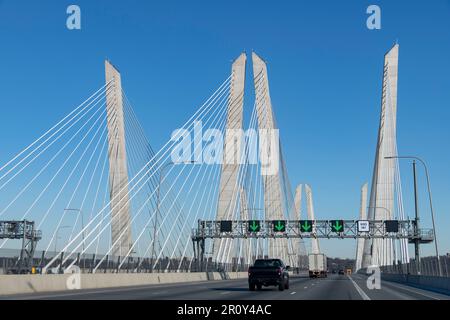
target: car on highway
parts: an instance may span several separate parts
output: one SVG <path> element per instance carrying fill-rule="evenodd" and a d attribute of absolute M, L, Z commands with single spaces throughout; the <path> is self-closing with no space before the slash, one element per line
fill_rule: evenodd
<path fill-rule="evenodd" d="M 281 259 L 257 259 L 254 263 L 248 270 L 248 278 L 249 290 L 253 292 L 256 288 L 261 291 L 262 286 L 278 286 L 279 291 L 283 291 L 285 289 L 289 289 L 289 275 L 288 271 L 290 268 L 290 266 L 286 266 Z"/>
<path fill-rule="evenodd" d="M 340 269 L 338 273 L 340 275 L 344 275 L 345 273 L 343 269 Z"/>

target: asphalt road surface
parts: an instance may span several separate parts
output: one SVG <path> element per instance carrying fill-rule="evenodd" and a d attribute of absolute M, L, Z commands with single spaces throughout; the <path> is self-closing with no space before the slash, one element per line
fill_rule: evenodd
<path fill-rule="evenodd" d="M 166 300 L 298 300 L 449 300 L 450 296 L 420 289 L 392 282 L 382 281 L 380 290 L 368 290 L 366 283 L 366 277 L 359 275 L 332 275 L 323 279 L 310 279 L 306 277 L 290 277 L 290 289 L 280 292 L 277 287 L 265 287 L 262 291 L 248 291 L 247 279 L 220 281 L 209 281 L 190 283 L 153 285 L 133 287 L 89 290 L 81 290 L 64 292 L 31 294 L 2 297 L 2 299 L 55 299 L 112 300 L 116 299 L 135 300 L 145 299 Z"/>

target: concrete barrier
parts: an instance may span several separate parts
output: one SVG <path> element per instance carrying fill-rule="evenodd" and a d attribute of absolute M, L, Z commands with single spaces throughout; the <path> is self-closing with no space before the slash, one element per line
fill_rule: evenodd
<path fill-rule="evenodd" d="M 247 278 L 248 276 L 248 272 L 229 272 L 228 275 L 229 275 L 229 279 L 238 279 Z"/>
<path fill-rule="evenodd" d="M 60 291 L 68 291 L 76 276 L 80 276 L 81 289 L 91 289 L 147 285 L 165 283 L 176 283 L 200 281 L 208 281 L 206 273 L 157 273 L 147 274 L 143 273 L 135 274 L 102 274 L 69 274 L 47 275 L 0 275 L 0 295 L 26 294 L 30 293 Z M 217 279 L 216 280 L 220 279 L 220 275 Z"/>
<path fill-rule="evenodd" d="M 123 273 L 113 274 L 109 273 L 85 274 L 56 274 L 52 275 L 48 274 L 44 275 L 0 275 L 0 295 L 26 294 L 31 293 L 65 291 L 69 289 L 75 277 L 79 275 L 81 289 L 93 289 L 121 287 L 170 283 L 177 283 L 201 281 L 214 280 L 224 280 L 220 272 L 209 272 L 209 274 L 202 272 L 200 273 Z M 231 272 L 227 274 L 229 279 L 238 279 L 247 277 L 247 272 Z"/>
<path fill-rule="evenodd" d="M 223 280 L 221 274 L 218 272 L 212 272 L 213 276 L 213 278 L 212 276 L 213 280 Z"/>
<path fill-rule="evenodd" d="M 410 285 L 415 287 L 450 295 L 450 278 L 433 276 L 410 275 L 400 274 L 388 274 L 382 273 L 382 280 L 395 282 Z"/>

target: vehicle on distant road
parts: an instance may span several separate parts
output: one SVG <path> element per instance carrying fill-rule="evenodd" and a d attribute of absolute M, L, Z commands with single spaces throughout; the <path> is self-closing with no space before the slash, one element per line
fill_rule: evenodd
<path fill-rule="evenodd" d="M 327 257 L 323 254 L 310 254 L 308 255 L 309 267 L 309 277 L 312 278 L 327 277 Z"/>
<path fill-rule="evenodd" d="M 280 259 L 256 259 L 254 265 L 248 269 L 248 278 L 249 290 L 253 292 L 256 288 L 261 291 L 262 286 L 278 286 L 279 291 L 283 291 L 285 289 L 289 289 L 289 275 L 288 271 L 290 268 L 289 266 L 285 266 L 284 262 Z"/>
<path fill-rule="evenodd" d="M 340 269 L 338 273 L 340 275 L 344 275 L 345 274 L 343 269 Z"/>

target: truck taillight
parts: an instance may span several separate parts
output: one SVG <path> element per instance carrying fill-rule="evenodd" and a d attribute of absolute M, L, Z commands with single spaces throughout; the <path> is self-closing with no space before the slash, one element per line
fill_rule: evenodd
<path fill-rule="evenodd" d="M 282 268 L 279 268 L 278 271 L 278 275 L 281 275 L 282 271 Z"/>

